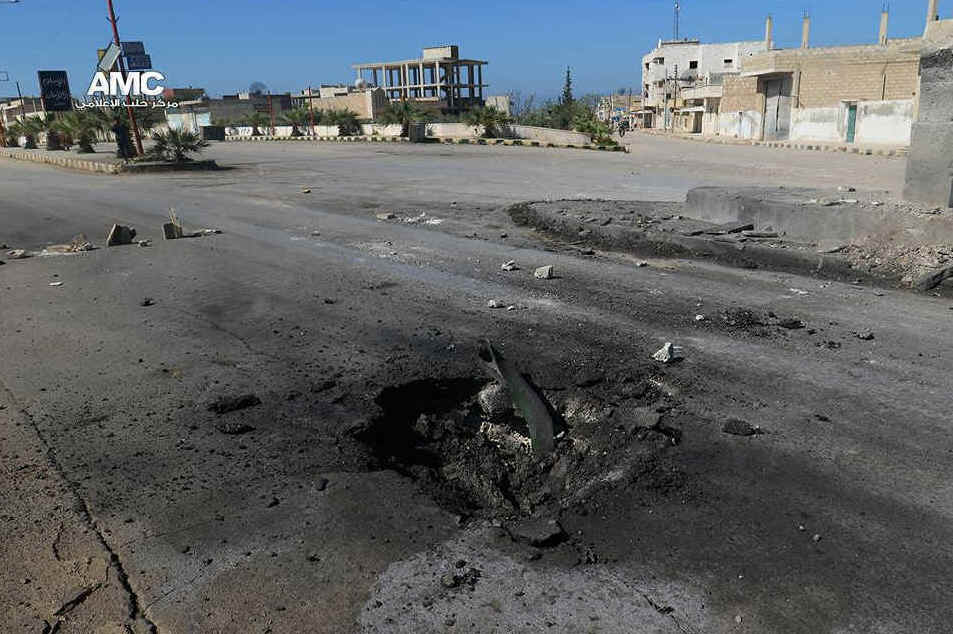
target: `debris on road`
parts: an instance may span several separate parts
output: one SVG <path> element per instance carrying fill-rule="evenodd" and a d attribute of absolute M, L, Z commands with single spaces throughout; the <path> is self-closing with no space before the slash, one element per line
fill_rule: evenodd
<path fill-rule="evenodd" d="M 501 270 L 506 271 L 514 271 L 519 270 L 519 266 L 517 264 L 515 260 L 510 260 L 501 265 Z"/>
<path fill-rule="evenodd" d="M 138 246 L 141 247 L 150 247 L 152 241 L 149 239 L 145 239 L 143 240 L 139 240 L 138 242 Z"/>
<path fill-rule="evenodd" d="M 647 267 L 649 265 L 647 261 L 641 260 L 643 261 L 639 261 L 636 263 L 636 267 L 641 268 Z"/>
<path fill-rule="evenodd" d="M 380 213 L 376 214 L 376 218 L 381 221 L 393 220 L 397 218 L 397 215 L 391 212 L 387 212 L 385 213 Z"/>
<path fill-rule="evenodd" d="M 177 239 L 184 237 L 184 232 L 181 224 L 179 221 L 174 208 L 169 208 L 169 214 L 170 222 L 163 224 L 162 228 L 164 237 L 166 240 Z"/>
<path fill-rule="evenodd" d="M 680 347 L 676 346 L 672 342 L 667 342 L 661 349 L 654 353 L 652 358 L 657 361 L 664 363 L 670 363 L 681 359 L 679 353 Z"/>
<path fill-rule="evenodd" d="M 705 315 L 701 314 L 697 314 L 695 317 L 695 321 L 698 322 L 702 322 L 706 320 L 707 318 Z"/>
<path fill-rule="evenodd" d="M 938 271 L 926 274 L 919 279 L 914 285 L 917 290 L 924 292 L 934 289 L 948 279 L 953 278 L 953 265 Z"/>
<path fill-rule="evenodd" d="M 237 422 L 224 422 L 216 425 L 216 429 L 221 433 L 227 435 L 240 435 L 255 431 L 255 427 L 245 423 Z"/>
<path fill-rule="evenodd" d="M 485 359 L 494 375 L 506 387 L 512 398 L 513 403 L 528 425 L 533 448 L 537 455 L 551 454 L 555 447 L 553 421 L 545 404 L 539 395 L 518 370 L 514 364 L 496 351 L 490 342 L 486 340 L 486 347 L 483 352 L 489 357 Z"/>
<path fill-rule="evenodd" d="M 732 418 L 726 421 L 722 429 L 723 432 L 732 435 L 747 437 L 758 435 L 763 433 L 760 427 L 752 425 L 746 421 Z"/>
<path fill-rule="evenodd" d="M 149 297 L 145 297 L 140 303 L 140 306 L 145 307 L 151 306 L 155 304 L 155 302 L 153 298 Z"/>
<path fill-rule="evenodd" d="M 868 329 L 863 329 L 865 330 L 858 331 L 854 333 L 855 337 L 861 340 L 868 341 L 874 340 L 875 336 L 873 332 Z"/>
<path fill-rule="evenodd" d="M 526 543 L 532 546 L 539 548 L 551 547 L 559 544 L 568 537 L 557 519 L 536 518 L 525 520 L 505 527 L 513 540 Z"/>
<path fill-rule="evenodd" d="M 59 281 L 55 282 L 50 282 L 49 285 L 51 287 L 59 287 L 63 285 L 63 282 Z"/>
<path fill-rule="evenodd" d="M 822 540 L 822 536 L 820 534 L 816 534 L 812 537 L 812 541 L 816 543 L 820 542 Z"/>
<path fill-rule="evenodd" d="M 30 257 L 30 255 L 28 251 L 21 249 L 15 249 L 7 252 L 7 256 L 14 260 L 23 259 Z"/>
<path fill-rule="evenodd" d="M 805 324 L 802 320 L 795 318 L 785 318 L 779 320 L 777 324 L 779 327 L 790 330 L 796 330 L 805 328 Z"/>
<path fill-rule="evenodd" d="M 487 307 L 491 309 L 498 309 L 507 307 L 507 303 L 500 300 L 492 299 L 487 302 Z"/>
<path fill-rule="evenodd" d="M 220 415 L 231 412 L 259 405 L 262 401 L 255 395 L 250 393 L 237 396 L 223 396 L 208 405 L 207 409 Z"/>
<path fill-rule="evenodd" d="M 309 194 L 313 191 L 309 188 L 303 188 L 301 191 L 302 194 Z"/>
<path fill-rule="evenodd" d="M 69 246 L 69 251 L 74 253 L 79 252 L 91 251 L 96 247 L 88 240 L 85 234 L 81 233 L 73 237 Z"/>
<path fill-rule="evenodd" d="M 555 270 L 553 265 L 548 265 L 541 267 L 537 268 L 534 272 L 534 277 L 537 279 L 555 279 Z"/>
<path fill-rule="evenodd" d="M 136 236 L 136 230 L 133 228 L 118 224 L 114 224 L 108 234 L 106 240 L 106 246 L 108 247 L 131 244 Z"/>

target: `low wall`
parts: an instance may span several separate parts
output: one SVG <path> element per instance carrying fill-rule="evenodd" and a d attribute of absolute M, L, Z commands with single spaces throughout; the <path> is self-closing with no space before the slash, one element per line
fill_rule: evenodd
<path fill-rule="evenodd" d="M 381 124 L 373 123 L 371 124 L 361 124 L 362 134 L 368 136 L 395 137 L 400 137 L 403 130 L 402 124 Z"/>
<path fill-rule="evenodd" d="M 755 111 L 742 111 L 740 112 L 734 112 L 720 113 L 718 116 L 719 135 L 743 139 L 760 139 L 762 123 L 762 113 Z"/>
<path fill-rule="evenodd" d="M 866 102 L 858 103 L 858 119 L 856 135 L 856 143 L 894 144 L 906 146 L 910 144 L 914 112 L 914 103 L 912 99 L 908 100 Z"/>
<path fill-rule="evenodd" d="M 717 223 L 742 222 L 754 224 L 756 231 L 770 226 L 774 231 L 783 232 L 789 237 L 811 241 L 830 240 L 848 243 L 857 242 L 872 236 L 902 234 L 906 242 L 914 244 L 931 244 L 953 241 L 953 220 L 940 215 L 927 218 L 919 218 L 912 215 L 901 215 L 885 210 L 848 205 L 826 206 L 803 204 L 808 200 L 822 197 L 824 193 L 817 190 L 799 189 L 786 190 L 755 188 L 702 187 L 689 190 L 686 199 L 686 216 Z"/>
<path fill-rule="evenodd" d="M 476 127 L 462 123 L 427 123 L 427 135 L 432 137 L 455 138 L 477 138 L 482 136 L 483 130 L 481 125 Z"/>
<path fill-rule="evenodd" d="M 575 145 L 584 145 L 592 143 L 590 135 L 579 132 L 513 124 L 507 127 L 509 132 L 513 134 L 516 138 L 532 140 L 548 143 Z"/>
<path fill-rule="evenodd" d="M 846 114 L 844 109 L 835 107 L 829 108 L 804 108 L 792 110 L 791 133 L 790 140 L 810 140 L 839 142 L 845 139 L 846 133 L 843 128 L 846 120 Z"/>
<path fill-rule="evenodd" d="M 292 126 L 276 126 L 274 134 L 271 134 L 271 130 L 270 126 L 262 126 L 258 128 L 262 136 L 291 137 Z M 334 137 L 339 136 L 339 130 L 337 125 L 327 126 L 315 125 L 315 135 L 322 137 Z M 252 126 L 226 126 L 226 134 L 229 136 L 251 136 L 253 131 Z M 310 126 L 303 126 L 298 130 L 307 136 L 310 132 Z"/>

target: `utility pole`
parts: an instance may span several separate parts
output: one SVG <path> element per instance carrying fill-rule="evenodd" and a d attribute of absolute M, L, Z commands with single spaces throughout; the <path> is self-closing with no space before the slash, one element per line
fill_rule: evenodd
<path fill-rule="evenodd" d="M 141 135 L 131 103 L 131 97 L 127 93 L 126 97 L 127 113 L 134 136 L 136 145 L 137 154 L 140 156 L 144 155 Z M 109 16 L 109 20 L 111 23 L 116 46 L 121 48 L 121 43 L 115 14 L 113 4 L 113 0 L 107 0 Z M 118 59 L 119 69 L 125 79 L 126 75 L 125 64 L 121 54 Z"/>
<path fill-rule="evenodd" d="M 314 116 L 312 87 L 309 84 L 308 91 L 309 115 L 310 120 L 311 132 L 312 137 L 316 135 Z"/>
<path fill-rule="evenodd" d="M 676 42 L 679 38 L 679 22 L 680 6 L 678 0 L 676 0 L 674 4 L 674 39 Z"/>
<path fill-rule="evenodd" d="M 272 96 L 269 91 L 268 98 L 268 106 L 270 114 L 271 122 L 271 132 L 272 136 L 277 136 L 276 128 L 275 115 L 273 107 Z"/>
<path fill-rule="evenodd" d="M 25 108 L 25 101 L 24 101 L 20 86 L 19 81 L 15 81 L 16 85 L 18 96 L 20 103 L 21 118 L 24 122 L 26 117 Z M 35 105 L 34 108 L 35 111 Z"/>

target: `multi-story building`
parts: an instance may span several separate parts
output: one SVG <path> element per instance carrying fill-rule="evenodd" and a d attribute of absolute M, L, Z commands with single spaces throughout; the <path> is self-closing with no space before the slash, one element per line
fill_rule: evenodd
<path fill-rule="evenodd" d="M 702 44 L 698 39 L 659 41 L 658 46 L 642 58 L 643 107 L 641 112 L 644 127 L 657 128 L 671 128 L 674 124 L 673 118 L 682 103 L 680 92 L 684 89 L 699 86 L 715 86 L 709 92 L 716 98 L 720 97 L 719 91 L 723 76 L 739 73 L 746 58 L 768 49 L 770 36 L 766 40 L 708 44 Z"/>
<path fill-rule="evenodd" d="M 423 49 L 421 58 L 397 61 L 354 64 L 358 82 L 362 85 L 382 88 L 390 101 L 409 100 L 445 112 L 457 112 L 484 105 L 484 89 L 489 86 L 483 81 L 483 68 L 489 62 L 459 57 L 459 46 L 447 45 Z"/>

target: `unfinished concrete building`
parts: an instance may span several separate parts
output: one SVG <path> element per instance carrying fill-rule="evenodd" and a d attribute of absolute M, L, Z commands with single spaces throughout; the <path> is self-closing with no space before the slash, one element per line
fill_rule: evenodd
<path fill-rule="evenodd" d="M 358 79 L 362 84 L 383 89 L 389 101 L 411 100 L 444 112 L 457 112 L 484 105 L 484 89 L 489 86 L 483 82 L 483 68 L 489 62 L 479 60 L 460 58 L 458 45 L 447 45 L 423 49 L 421 58 L 397 61 L 354 64 Z"/>

